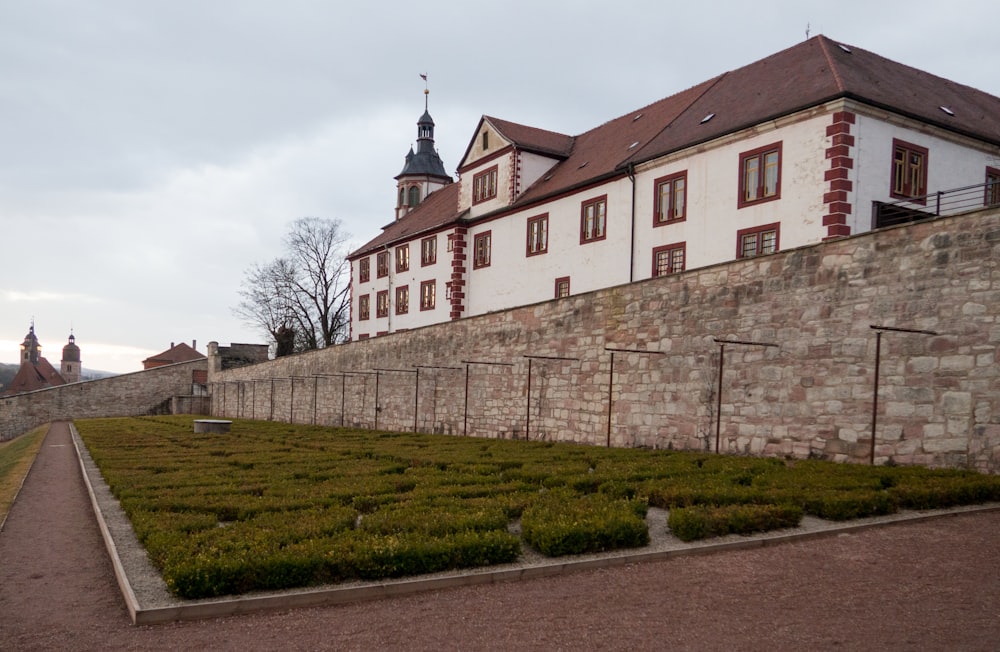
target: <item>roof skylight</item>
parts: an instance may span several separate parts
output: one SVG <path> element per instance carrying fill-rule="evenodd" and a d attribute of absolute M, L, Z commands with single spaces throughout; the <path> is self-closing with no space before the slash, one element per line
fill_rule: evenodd
<path fill-rule="evenodd" d="M 633 149 L 639 145 L 639 141 L 634 141 L 636 142 L 631 143 L 628 147 L 629 150 Z"/>
<path fill-rule="evenodd" d="M 578 169 L 581 169 L 587 166 L 589 162 L 590 161 L 584 161 L 580 166 L 579 164 Z"/>
<path fill-rule="evenodd" d="M 714 113 L 708 113 L 700 122 L 700 124 L 704 124 L 708 122 L 714 118 L 716 114 Z"/>
<path fill-rule="evenodd" d="M 955 116 L 955 114 L 953 110 L 952 110 L 948 107 L 941 105 L 943 106 L 939 106 L 940 110 L 950 116 Z"/>
<path fill-rule="evenodd" d="M 632 120 L 633 122 L 641 118 L 644 115 L 641 113 L 639 113 L 635 115 Z"/>
<path fill-rule="evenodd" d="M 850 48 L 843 44 L 838 43 L 838 47 L 843 51 L 846 53 L 851 54 L 852 52 Z"/>

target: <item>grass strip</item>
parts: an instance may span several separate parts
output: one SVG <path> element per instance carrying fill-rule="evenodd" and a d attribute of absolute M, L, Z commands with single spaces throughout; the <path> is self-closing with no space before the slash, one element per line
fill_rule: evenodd
<path fill-rule="evenodd" d="M 48 429 L 47 425 L 35 429 L 12 440 L 0 444 L 0 524 L 3 523 L 41 446 Z"/>

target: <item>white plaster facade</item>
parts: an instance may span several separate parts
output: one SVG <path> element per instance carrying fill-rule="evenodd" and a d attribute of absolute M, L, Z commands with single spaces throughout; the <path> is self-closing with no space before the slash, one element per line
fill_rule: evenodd
<path fill-rule="evenodd" d="M 897 113 L 848 96 L 806 105 L 787 100 L 797 108 L 700 139 L 696 120 L 687 145 L 641 158 L 632 155 L 656 140 L 633 141 L 625 129 L 642 115 L 610 122 L 594 130 L 613 149 L 618 128 L 621 151 L 611 166 L 587 168 L 595 153 L 574 158 L 584 136 L 572 138 L 551 133 L 551 140 L 527 131 L 510 138 L 511 125 L 483 117 L 459 166 L 461 174 L 448 214 L 428 221 L 426 229 L 389 226 L 381 238 L 390 252 L 389 277 L 376 278 L 376 250 L 364 247 L 351 256 L 353 285 L 352 340 L 554 299 L 557 279 L 567 279 L 573 295 L 653 277 L 655 248 L 683 244 L 684 271 L 739 258 L 740 231 L 775 224 L 779 251 L 872 229 L 872 202 L 892 202 L 893 148 L 894 139 L 926 148 L 926 187 L 928 194 L 983 183 L 986 167 L 1000 167 L 1000 138 L 948 125 L 949 113 L 935 106 L 927 108 L 928 120 L 916 119 L 908 108 Z M 780 146 L 778 197 L 741 206 L 741 155 L 768 146 Z M 657 179 L 685 172 L 684 219 L 655 225 Z M 605 237 L 584 243 L 581 233 L 581 205 L 603 196 L 607 204 Z M 528 221 L 547 216 L 547 240 L 544 254 L 528 251 Z M 495 167 L 496 197 L 474 202 L 474 179 Z M 575 182 L 536 197 L 537 187 L 575 165 Z M 420 265 L 421 240 L 431 235 L 437 238 L 437 262 L 427 266 Z M 435 281 L 437 302 L 432 310 L 420 310 L 420 284 Z M 410 245 L 410 269 L 402 274 L 394 270 L 392 249 Z M 476 265 L 476 240 L 487 233 L 490 239 L 489 264 Z M 404 314 L 395 314 L 395 287 L 409 286 L 409 310 Z M 378 291 L 389 291 L 389 316 L 376 318 L 375 297 Z M 370 318 L 360 320 L 357 303 L 362 295 L 370 296 Z M 359 281 L 359 264 L 370 257 L 371 277 L 367 284 Z M 974 90 L 976 103 L 987 97 L 1000 122 L 1000 100 Z M 830 58 L 828 40 L 819 44 Z M 853 54 L 843 50 L 845 67 Z M 560 153 L 559 142 L 573 145 Z M 459 245 L 449 249 L 449 234 Z"/>

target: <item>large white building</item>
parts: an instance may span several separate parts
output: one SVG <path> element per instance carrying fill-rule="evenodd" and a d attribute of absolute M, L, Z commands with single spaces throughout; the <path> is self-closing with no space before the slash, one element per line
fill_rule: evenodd
<path fill-rule="evenodd" d="M 570 295 L 867 231 L 900 219 L 919 219 L 936 213 L 935 193 L 973 185 L 977 203 L 1000 203 L 1000 98 L 880 57 L 820 36 L 624 115 L 574 137 L 483 116 L 457 168 L 461 179 L 453 182 L 434 149 L 434 123 L 427 111 L 418 121 L 418 151 L 411 150 L 398 177 L 396 218 L 381 234 L 349 255 L 352 271 L 351 340 L 356 340 Z M 909 203 L 892 214 L 879 208 L 902 200 Z"/>

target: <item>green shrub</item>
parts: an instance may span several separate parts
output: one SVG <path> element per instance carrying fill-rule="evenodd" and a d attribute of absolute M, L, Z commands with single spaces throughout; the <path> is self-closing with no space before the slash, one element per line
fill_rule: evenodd
<path fill-rule="evenodd" d="M 617 499 L 598 493 L 578 496 L 565 491 L 547 493 L 524 511 L 521 522 L 524 541 L 546 556 L 558 556 L 594 552 L 647 545 L 649 541 L 648 528 L 644 520 L 645 503 Z"/>
<path fill-rule="evenodd" d="M 459 500 L 450 500 L 439 504 L 395 505 L 381 509 L 362 518 L 359 529 L 369 532 L 387 535 L 406 532 L 420 532 L 430 536 L 438 536 L 452 533 L 468 531 L 505 530 L 509 519 L 500 506 L 490 506 L 468 507 Z"/>
<path fill-rule="evenodd" d="M 749 505 L 695 506 L 671 509 L 668 518 L 668 527 L 675 536 L 686 542 L 706 538 L 731 534 L 739 534 L 743 535 L 797 526 L 801 520 L 803 512 L 799 506 L 785 504 L 781 505 Z"/>
<path fill-rule="evenodd" d="M 938 509 L 977 503 L 1000 501 L 1000 483 L 991 481 L 991 476 L 970 475 L 947 478 L 925 478 L 918 482 L 900 481 L 889 489 L 889 494 L 897 506 L 902 509 Z"/>
<path fill-rule="evenodd" d="M 838 521 L 888 514 L 896 512 L 896 506 L 890 495 L 883 491 L 853 490 L 829 491 L 818 492 L 805 496 L 802 501 L 805 512 L 823 519 Z"/>
<path fill-rule="evenodd" d="M 342 564 L 346 569 L 346 573 L 368 580 L 383 579 L 436 572 L 445 570 L 511 562 L 520 555 L 520 544 L 515 536 L 507 532 L 492 531 L 486 532 L 467 531 L 444 537 L 429 537 L 415 534 L 362 536 L 351 542 Z"/>
<path fill-rule="evenodd" d="M 407 433 L 375 433 L 357 430 L 234 420 L 232 435 L 193 435 L 188 415 L 79 421 L 78 430 L 153 561 L 178 595 L 193 597 L 366 578 L 379 578 L 510 561 L 519 555 L 520 540 L 507 532 L 508 521 L 521 517 L 525 542 L 552 556 L 647 544 L 646 505 L 670 509 L 671 529 L 692 538 L 793 526 L 803 511 L 825 518 L 842 519 L 888 513 L 898 508 L 923 509 L 1000 500 L 1000 477 L 954 470 L 838 464 L 814 460 L 797 461 L 602 447 L 550 442 L 494 440 Z"/>

